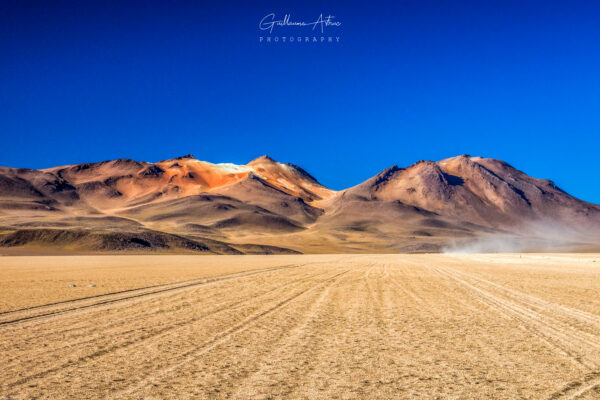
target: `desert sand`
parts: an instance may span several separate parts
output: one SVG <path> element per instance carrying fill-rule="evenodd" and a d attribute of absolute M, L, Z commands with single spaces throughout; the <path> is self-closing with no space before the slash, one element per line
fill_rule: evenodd
<path fill-rule="evenodd" d="M 87 399 L 183 399 L 187 398 L 210 399 L 381 399 L 386 398 L 493 399 L 596 399 L 600 397 L 600 254 L 500 254 L 496 255 L 418 254 L 407 255 L 160 256 L 0 257 L 0 398 Z"/>

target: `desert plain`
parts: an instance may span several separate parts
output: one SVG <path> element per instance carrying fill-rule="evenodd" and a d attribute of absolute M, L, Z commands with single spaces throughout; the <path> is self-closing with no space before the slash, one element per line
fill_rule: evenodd
<path fill-rule="evenodd" d="M 515 399 L 600 399 L 600 254 L 448 254 L 362 255 L 290 255 L 250 256 L 141 255 L 0 257 L 0 399 L 324 399 Z"/>

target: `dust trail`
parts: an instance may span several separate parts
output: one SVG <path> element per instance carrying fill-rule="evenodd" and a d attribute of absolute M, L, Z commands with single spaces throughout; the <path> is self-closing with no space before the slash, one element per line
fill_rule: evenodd
<path fill-rule="evenodd" d="M 442 252 L 450 254 L 463 253 L 497 253 L 542 252 L 581 245 L 594 244 L 600 243 L 600 230 L 591 231 L 588 229 L 580 230 L 568 225 L 559 224 L 552 221 L 536 221 L 525 223 L 521 226 L 514 229 L 516 234 L 505 233 L 491 234 L 484 235 L 474 238 L 458 240 L 454 238 L 447 247 L 442 248 Z"/>

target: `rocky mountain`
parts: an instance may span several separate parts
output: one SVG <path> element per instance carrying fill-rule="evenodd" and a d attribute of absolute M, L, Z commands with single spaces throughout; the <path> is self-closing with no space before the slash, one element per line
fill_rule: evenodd
<path fill-rule="evenodd" d="M 464 155 L 437 161 L 422 161 L 405 168 L 393 166 L 357 186 L 337 192 L 326 188 L 302 168 L 263 156 L 243 165 L 210 163 L 187 156 L 151 163 L 124 159 L 56 167 L 42 170 L 0 167 L 0 246 L 13 249 L 55 249 L 77 251 L 164 251 L 218 253 L 356 252 L 438 251 L 472 243 L 501 240 L 522 245 L 514 250 L 594 246 L 600 243 L 600 206 L 579 200 L 562 191 L 551 181 L 533 178 L 502 161 Z"/>

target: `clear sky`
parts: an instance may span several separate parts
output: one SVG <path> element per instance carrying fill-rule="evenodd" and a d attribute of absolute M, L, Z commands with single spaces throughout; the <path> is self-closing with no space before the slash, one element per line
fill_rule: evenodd
<path fill-rule="evenodd" d="M 206 161 L 244 163 L 263 154 L 302 166 L 330 188 L 339 189 L 355 185 L 394 164 L 406 166 L 421 159 L 435 160 L 465 153 L 503 159 L 532 176 L 554 180 L 559 187 L 584 200 L 600 203 L 598 155 L 600 144 L 600 2 L 594 1 L 386 1 L 285 1 L 191 1 L 56 1 L 4 0 L 0 2 L 0 165 L 35 168 L 119 158 L 155 161 L 191 153 Z M 321 13 L 335 16 L 342 26 L 325 28 L 325 35 L 340 36 L 340 43 L 260 43 L 259 21 L 271 12 L 279 19 L 288 12 L 294 21 L 314 22 Z M 312 35 L 310 27 L 275 27 L 272 36 Z"/>

